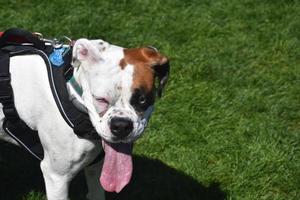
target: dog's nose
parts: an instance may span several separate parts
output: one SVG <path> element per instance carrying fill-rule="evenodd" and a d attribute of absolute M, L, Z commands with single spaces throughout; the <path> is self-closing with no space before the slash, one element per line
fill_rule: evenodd
<path fill-rule="evenodd" d="M 111 120 L 110 127 L 112 134 L 118 138 L 124 138 L 130 134 L 133 129 L 133 123 L 130 119 L 126 118 L 118 117 L 113 117 Z"/>

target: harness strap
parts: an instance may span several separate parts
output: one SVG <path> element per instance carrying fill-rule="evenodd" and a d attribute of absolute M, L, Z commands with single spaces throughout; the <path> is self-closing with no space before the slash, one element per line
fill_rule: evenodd
<path fill-rule="evenodd" d="M 6 46 L 7 45 L 25 43 L 32 43 L 34 47 L 38 49 L 43 50 L 46 48 L 45 43 L 42 41 L 36 36 L 29 32 L 21 29 L 15 28 L 11 28 L 7 30 L 1 35 L 0 42 L 0 47 Z"/>
<path fill-rule="evenodd" d="M 11 79 L 9 70 L 11 57 L 19 55 L 29 55 L 36 54 L 40 56 L 44 59 L 48 74 L 51 89 L 58 108 L 65 121 L 73 128 L 74 133 L 80 137 L 91 140 L 99 140 L 101 139 L 94 128 L 87 114 L 82 112 L 75 107 L 70 100 L 66 86 L 66 81 L 71 78 L 73 69 L 70 63 L 72 58 L 71 50 L 63 57 L 65 65 L 55 67 L 49 60 L 48 57 L 51 52 L 53 52 L 53 47 L 45 44 L 45 43 L 29 32 L 18 29 L 10 29 L 1 35 L 0 36 L 0 102 L 3 106 L 3 111 L 5 118 L 3 125 L 3 129 L 21 145 L 37 158 L 41 160 L 43 156 L 43 152 L 37 132 L 26 125 L 26 124 L 19 116 L 14 104 L 14 97 L 11 83 Z M 32 45 L 24 45 L 23 42 L 28 42 Z M 26 137 L 29 135 L 33 138 L 30 140 Z M 12 38 L 17 39 L 15 42 Z"/>
<path fill-rule="evenodd" d="M 18 142 L 20 146 L 24 148 L 31 154 L 36 158 L 41 161 L 43 159 L 44 153 L 37 131 L 34 131 L 27 126 L 21 119 L 17 122 L 12 122 L 11 120 L 5 119 L 2 126 L 3 126 L 3 130 L 17 142 Z"/>
<path fill-rule="evenodd" d="M 0 103 L 2 103 L 3 107 L 3 112 L 6 118 L 13 121 L 19 120 L 19 117 L 14 105 L 13 94 L 12 88 L 10 83 L 11 77 L 10 79 L 9 66 L 9 53 L 1 51 L 0 52 L 0 62 L 3 66 L 7 66 L 5 67 L 0 67 Z"/>
<path fill-rule="evenodd" d="M 88 114 L 82 112 L 75 107 L 71 101 L 67 90 L 66 81 L 68 77 L 68 73 L 66 73 L 64 67 L 52 67 L 50 63 L 46 54 L 42 51 L 29 46 L 12 46 L 15 48 L 13 52 L 10 52 L 10 56 L 26 55 L 30 55 L 35 54 L 40 56 L 44 59 L 46 68 L 47 69 L 50 86 L 54 99 L 61 114 L 64 119 L 69 126 L 73 129 L 74 133 L 80 137 L 91 140 L 99 140 L 101 139 L 94 128 L 89 118 Z M 7 46 L 6 49 L 12 49 L 11 46 Z M 70 57 L 72 55 L 66 54 Z"/>
<path fill-rule="evenodd" d="M 9 68 L 10 55 L 8 49 L 0 49 L 0 65 L 1 63 L 0 72 L 0 102 L 3 106 L 2 110 L 5 116 L 2 126 L 3 130 L 22 146 L 26 149 L 35 157 L 40 160 L 42 160 L 43 154 L 43 150 L 41 146 L 36 144 L 40 144 L 40 141 L 37 132 L 33 130 L 29 127 L 20 119 L 16 109 L 14 105 L 14 101 L 13 92 L 10 81 L 11 81 L 10 75 Z M 28 133 L 32 136 L 28 140 Z"/>

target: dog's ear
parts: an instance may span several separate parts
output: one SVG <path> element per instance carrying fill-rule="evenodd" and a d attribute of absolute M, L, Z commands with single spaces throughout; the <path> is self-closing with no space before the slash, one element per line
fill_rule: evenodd
<path fill-rule="evenodd" d="M 155 73 L 158 78 L 159 84 L 158 82 L 157 91 L 157 96 L 160 97 L 162 96 L 162 92 L 166 84 L 169 77 L 169 73 L 170 69 L 169 60 L 166 61 L 166 62 L 160 65 L 157 65 L 153 66 Z"/>
<path fill-rule="evenodd" d="M 74 64 L 76 61 L 82 62 L 80 63 L 85 62 L 92 63 L 100 60 L 101 59 L 100 54 L 100 52 L 96 46 L 91 42 L 87 39 L 80 39 L 76 41 L 73 48 L 73 60 Z"/>
<path fill-rule="evenodd" d="M 148 62 L 155 72 L 155 75 L 158 79 L 157 92 L 157 96 L 160 97 L 162 96 L 162 92 L 166 84 L 169 77 L 170 67 L 169 63 L 169 59 L 165 56 L 160 53 L 159 52 L 156 48 L 152 47 L 146 47 L 148 48 L 143 48 L 142 51 L 143 56 L 148 60 Z"/>

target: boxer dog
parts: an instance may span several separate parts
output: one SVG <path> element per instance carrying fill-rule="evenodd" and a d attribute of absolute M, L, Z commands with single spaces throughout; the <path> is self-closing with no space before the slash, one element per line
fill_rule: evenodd
<path fill-rule="evenodd" d="M 110 44 L 102 40 L 79 39 L 75 43 L 73 49 L 73 59 L 72 64 L 74 68 L 73 76 L 83 91 L 82 97 L 76 97 L 87 109 L 91 121 L 102 140 L 90 140 L 78 137 L 67 124 L 61 115 L 53 98 L 48 81 L 44 60 L 39 55 L 25 55 L 12 57 L 10 61 L 11 84 L 13 89 L 15 106 L 20 117 L 27 125 L 38 132 L 44 151 L 44 157 L 40 164 L 45 182 L 48 200 L 68 200 L 69 183 L 80 170 L 84 168 L 89 191 L 87 198 L 93 200 L 104 199 L 104 193 L 100 185 L 108 192 L 120 192 L 125 185 L 130 181 L 132 173 L 132 150 L 134 141 L 142 135 L 153 108 L 155 97 L 160 96 L 168 78 L 169 70 L 168 59 L 154 48 L 147 47 L 141 48 L 124 48 Z M 89 166 L 103 148 L 105 155 L 102 170 L 100 162 Z M 0 139 L 17 144 L 13 139 L 6 134 L 3 129 L 0 129 Z M 1 108 L 0 119 L 3 123 L 4 116 Z"/>

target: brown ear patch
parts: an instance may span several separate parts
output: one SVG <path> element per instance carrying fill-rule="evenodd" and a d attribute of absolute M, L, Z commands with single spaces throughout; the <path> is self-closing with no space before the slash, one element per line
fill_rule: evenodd
<path fill-rule="evenodd" d="M 137 63 L 147 63 L 147 59 L 146 58 L 143 54 L 142 52 L 142 48 L 134 48 L 130 49 L 124 49 L 124 58 L 126 62 L 133 65 Z"/>
<path fill-rule="evenodd" d="M 124 49 L 125 61 L 130 64 L 134 64 L 140 62 L 146 64 L 150 66 L 157 65 L 161 65 L 167 62 L 169 60 L 164 56 L 162 55 L 158 52 L 151 48 L 144 47 L 142 48 L 136 48 L 128 49 Z"/>
<path fill-rule="evenodd" d="M 133 83 L 132 88 L 134 89 L 138 88 L 142 88 L 146 91 L 149 92 L 152 90 L 154 82 L 154 73 L 152 69 L 142 64 L 138 64 L 134 65 Z"/>
<path fill-rule="evenodd" d="M 141 48 L 141 52 L 151 66 L 157 65 L 161 65 L 167 62 L 169 60 L 164 56 L 162 55 L 158 52 L 152 48 Z"/>
<path fill-rule="evenodd" d="M 149 51 L 145 50 L 149 48 L 135 48 L 133 49 L 124 49 L 124 58 L 125 62 L 134 66 L 133 82 L 132 89 L 140 88 L 144 88 L 145 90 L 149 92 L 153 89 L 154 81 L 154 72 L 152 68 L 151 67 L 152 63 L 152 59 L 156 57 L 155 56 L 152 51 L 148 52 Z"/>

